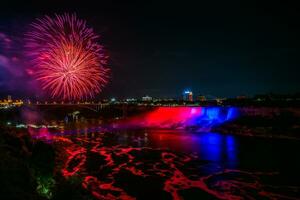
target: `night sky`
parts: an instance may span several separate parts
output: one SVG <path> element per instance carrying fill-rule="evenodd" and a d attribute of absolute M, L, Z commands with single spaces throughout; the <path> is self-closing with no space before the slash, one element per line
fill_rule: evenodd
<path fill-rule="evenodd" d="M 99 97 L 138 97 L 148 95 L 158 97 L 178 97 L 184 89 L 189 88 L 196 94 L 229 97 L 240 95 L 251 95 L 265 93 L 291 93 L 300 92 L 299 66 L 300 62 L 300 9 L 294 4 L 283 1 L 206 1 L 195 3 L 191 1 L 148 1 L 131 1 L 120 3 L 116 1 L 68 1 L 57 0 L 41 1 L 12 1 L 1 2 L 0 12 L 0 93 L 3 97 L 9 93 L 16 96 L 25 96 L 34 90 L 19 86 L 23 82 L 28 81 L 20 68 L 25 67 L 20 63 L 7 66 L 6 58 L 20 57 L 22 38 L 29 24 L 36 18 L 46 14 L 51 15 L 55 13 L 74 12 L 81 18 L 86 19 L 89 25 L 101 36 L 100 43 L 104 44 L 110 57 L 111 78 L 110 82 Z M 12 45 L 7 49 L 3 43 L 5 39 L 11 40 Z"/>

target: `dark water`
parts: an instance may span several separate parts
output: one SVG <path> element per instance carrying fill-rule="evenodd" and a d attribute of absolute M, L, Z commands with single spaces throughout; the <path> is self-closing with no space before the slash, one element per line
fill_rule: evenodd
<path fill-rule="evenodd" d="M 298 199 L 300 195 L 300 165 L 298 153 L 300 152 L 300 141 L 244 137 L 214 133 L 194 133 L 181 130 L 124 130 L 104 131 L 98 128 L 92 129 L 87 129 L 66 135 L 58 134 L 53 138 L 56 146 L 65 152 L 61 157 L 62 167 L 61 172 L 67 179 L 74 176 L 82 178 L 82 186 L 94 196 L 99 199 L 206 199 Z"/>

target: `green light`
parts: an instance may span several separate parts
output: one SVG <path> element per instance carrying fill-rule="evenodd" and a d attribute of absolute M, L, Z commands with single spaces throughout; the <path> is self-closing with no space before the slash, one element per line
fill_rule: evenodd
<path fill-rule="evenodd" d="M 53 177 L 37 177 L 37 185 L 38 185 L 36 189 L 39 195 L 40 195 L 48 199 L 51 199 L 53 195 L 52 191 L 54 187 L 55 183 L 55 179 L 54 181 Z"/>

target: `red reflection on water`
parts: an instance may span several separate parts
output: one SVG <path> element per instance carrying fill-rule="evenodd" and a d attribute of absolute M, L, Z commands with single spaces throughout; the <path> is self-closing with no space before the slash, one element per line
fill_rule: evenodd
<path fill-rule="evenodd" d="M 136 198 L 132 197 L 125 193 L 123 189 L 113 186 L 113 182 L 111 183 L 106 183 L 99 181 L 96 177 L 90 176 L 86 176 L 83 181 L 82 184 L 83 188 L 84 188 L 91 192 L 93 196 L 97 198 L 98 199 L 105 199 L 109 200 L 120 199 L 129 200 L 134 199 Z M 114 194 L 118 194 L 119 195 L 114 195 Z"/>
<path fill-rule="evenodd" d="M 29 126 L 28 129 L 28 131 L 31 136 L 32 137 L 38 139 L 43 139 L 45 141 L 51 141 L 53 138 L 53 136 L 49 131 L 47 127 L 37 128 L 39 129 L 35 128 Z"/>
<path fill-rule="evenodd" d="M 110 134 L 100 134 L 95 138 L 80 137 L 69 139 L 62 137 L 55 137 L 53 142 L 58 143 L 63 153 L 61 161 L 63 165 L 61 172 L 65 178 L 76 176 L 82 178 L 82 186 L 92 194 L 96 199 L 134 199 L 137 197 L 124 184 L 120 183 L 120 178 L 115 178 L 121 176 L 123 181 L 127 182 L 127 176 L 138 177 L 146 181 L 148 177 L 156 177 L 163 182 L 161 190 L 170 194 L 173 199 L 178 200 L 183 198 L 180 192 L 189 189 L 194 188 L 204 191 L 213 197 L 221 199 L 254 199 L 267 197 L 271 199 L 275 199 L 279 197 L 288 197 L 268 190 L 269 186 L 262 184 L 260 180 L 260 176 L 271 176 L 275 174 L 271 173 L 249 172 L 239 170 L 229 169 L 224 169 L 209 162 L 198 162 L 194 156 L 175 152 L 167 149 L 143 147 L 124 146 L 120 144 L 111 144 L 102 138 L 114 136 Z M 101 164 L 92 163 L 92 166 L 96 168 L 96 171 L 88 171 L 88 160 L 91 153 L 94 155 L 93 159 L 99 159 Z M 207 140 L 213 145 L 219 143 L 216 138 L 207 137 Z M 140 185 L 136 192 L 140 190 L 145 191 L 151 190 Z M 104 169 L 108 170 L 106 173 L 100 171 Z M 226 140 L 229 144 L 234 141 Z M 129 181 L 127 185 L 133 184 Z M 209 173 L 205 172 L 209 169 Z"/>
<path fill-rule="evenodd" d="M 86 160 L 86 154 L 85 156 L 86 150 L 87 149 L 80 147 L 73 147 L 75 146 L 66 149 L 67 156 L 68 155 L 69 155 L 64 165 L 64 167 L 62 170 L 62 172 L 63 176 L 67 177 L 75 175 L 75 174 L 81 170 Z"/>

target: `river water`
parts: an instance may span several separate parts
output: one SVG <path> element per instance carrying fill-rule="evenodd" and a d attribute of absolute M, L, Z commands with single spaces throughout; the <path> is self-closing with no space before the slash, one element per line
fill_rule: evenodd
<path fill-rule="evenodd" d="M 105 130 L 101 128 L 94 128 L 87 127 L 69 131 L 63 130 L 58 133 L 51 134 L 53 144 L 63 153 L 59 157 L 61 164 L 60 172 L 65 178 L 78 177 L 82 180 L 82 187 L 97 199 L 236 199 L 298 199 L 300 195 L 300 163 L 298 154 L 300 150 L 300 141 L 245 137 L 208 132 L 204 133 L 181 130 Z"/>

